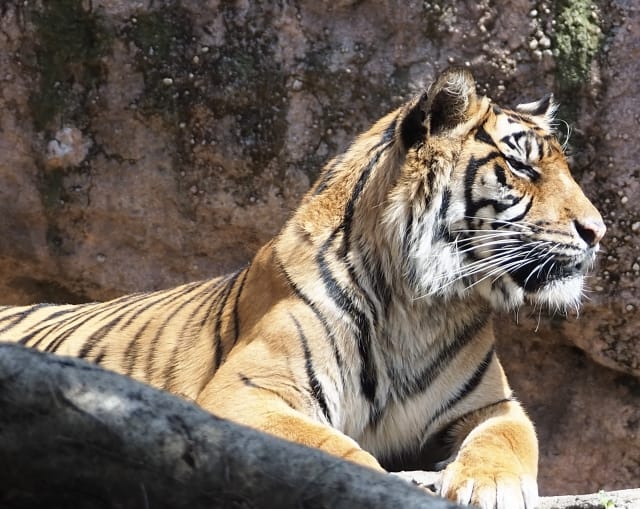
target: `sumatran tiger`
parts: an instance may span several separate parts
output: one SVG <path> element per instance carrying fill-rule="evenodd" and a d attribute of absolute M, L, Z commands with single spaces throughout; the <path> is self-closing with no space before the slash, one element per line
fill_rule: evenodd
<path fill-rule="evenodd" d="M 525 303 L 561 310 L 579 305 L 586 271 L 592 264 L 605 228 L 601 216 L 570 175 L 563 149 L 553 132 L 555 105 L 550 97 L 509 110 L 475 94 L 475 81 L 467 70 L 453 69 L 442 73 L 427 90 L 378 121 L 342 154 L 330 161 L 279 234 L 259 250 L 249 265 L 236 273 L 163 291 L 129 295 L 104 303 L 7 307 L 0 309 L 0 337 L 49 352 L 76 356 L 196 401 L 201 407 L 217 415 L 378 470 L 391 459 L 428 445 L 434 437 L 444 437 L 448 446 L 440 491 L 443 496 L 486 509 L 534 508 L 537 503 L 537 440 L 533 425 L 512 393 L 495 350 L 492 311 L 513 309 Z"/>

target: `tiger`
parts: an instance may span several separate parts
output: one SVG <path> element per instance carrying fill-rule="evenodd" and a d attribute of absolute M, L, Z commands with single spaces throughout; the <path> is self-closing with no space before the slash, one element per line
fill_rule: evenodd
<path fill-rule="evenodd" d="M 42 304 L 0 309 L 0 339 L 57 354 L 79 357 L 193 401 L 212 414 L 385 473 L 392 460 L 435 443 L 444 444 L 438 493 L 456 502 L 486 509 L 530 509 L 537 506 L 538 443 L 533 423 L 513 393 L 496 352 L 492 315 L 528 304 L 562 311 L 578 306 L 605 229 L 602 217 L 572 177 L 556 131 L 556 104 L 551 96 L 508 109 L 477 93 L 473 75 L 467 69 L 451 68 L 438 75 L 432 84 L 358 136 L 342 154 L 330 160 L 277 235 L 265 244 L 248 264 L 234 273 L 165 290 L 123 296 L 107 302 L 70 305 Z"/>

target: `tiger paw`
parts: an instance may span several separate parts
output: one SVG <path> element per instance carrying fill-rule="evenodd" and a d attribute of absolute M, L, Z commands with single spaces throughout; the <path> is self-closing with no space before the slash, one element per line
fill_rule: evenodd
<path fill-rule="evenodd" d="M 535 476 L 521 472 L 519 468 L 510 469 L 498 468 L 490 469 L 483 464 L 467 465 L 455 460 L 444 471 L 439 494 L 444 497 L 463 505 L 471 505 L 484 509 L 536 509 L 538 502 L 538 491 Z"/>

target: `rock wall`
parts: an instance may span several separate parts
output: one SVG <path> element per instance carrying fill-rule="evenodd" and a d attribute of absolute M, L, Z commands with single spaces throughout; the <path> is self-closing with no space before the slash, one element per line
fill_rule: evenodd
<path fill-rule="evenodd" d="M 516 389 L 538 424 L 542 441 L 541 481 L 544 494 L 628 487 L 640 480 L 640 295 L 637 288 L 640 271 L 640 128 L 640 81 L 640 10 L 636 3 L 623 0 L 385 1 L 360 0 L 267 2 L 198 0 L 166 1 L 97 0 L 3 1 L 0 10 L 0 304 L 16 304 L 43 301 L 75 302 L 110 298 L 126 292 L 156 289 L 217 274 L 244 264 L 261 244 L 274 235 L 328 158 L 342 150 L 359 131 L 429 82 L 436 72 L 452 64 L 471 67 L 481 90 L 505 105 L 534 100 L 552 90 L 563 105 L 559 116 L 574 128 L 570 143 L 574 174 L 603 213 L 608 229 L 599 268 L 590 280 L 592 291 L 577 320 L 538 314 L 502 317 L 498 328 L 506 366 Z"/>

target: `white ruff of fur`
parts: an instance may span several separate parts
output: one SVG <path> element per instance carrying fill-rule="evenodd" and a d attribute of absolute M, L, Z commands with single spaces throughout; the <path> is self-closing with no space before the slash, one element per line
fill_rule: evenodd
<path fill-rule="evenodd" d="M 577 275 L 571 278 L 560 280 L 552 281 L 535 293 L 527 296 L 529 301 L 534 304 L 542 305 L 548 307 L 550 310 L 565 313 L 570 309 L 579 310 L 584 290 L 584 275 Z"/>
<path fill-rule="evenodd" d="M 405 257 L 402 253 L 402 243 L 408 216 L 407 209 L 407 204 L 398 200 L 388 207 L 383 218 L 383 226 L 390 234 L 388 238 L 392 239 L 393 249 L 397 254 L 398 265 L 402 265 L 405 279 L 412 273 L 415 277 L 416 287 L 409 289 L 414 299 L 421 300 L 458 298 L 467 294 L 464 283 L 456 278 L 462 269 L 462 258 L 456 245 L 439 239 L 434 240 L 434 233 L 439 227 L 436 211 L 441 207 L 442 195 L 433 196 L 431 206 L 419 216 L 412 226 L 409 249 Z"/>

